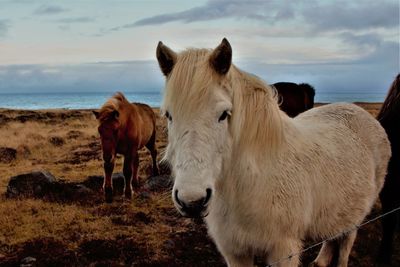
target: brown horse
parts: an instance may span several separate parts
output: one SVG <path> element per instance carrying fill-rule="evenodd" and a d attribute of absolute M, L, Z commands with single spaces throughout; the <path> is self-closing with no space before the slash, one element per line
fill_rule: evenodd
<path fill-rule="evenodd" d="M 277 90 L 281 104 L 280 105 L 280 109 L 284 111 L 291 117 L 294 117 L 303 112 L 310 109 L 314 107 L 314 100 L 315 92 L 314 88 L 310 85 L 305 83 L 298 84 L 289 82 L 279 82 L 272 85 Z"/>
<path fill-rule="evenodd" d="M 135 190 L 139 188 L 139 182 L 137 173 L 139 162 L 138 150 L 145 146 L 150 150 L 153 164 L 153 175 L 158 175 L 158 169 L 156 163 L 157 150 L 155 146 L 156 132 L 156 116 L 151 108 L 147 105 L 139 103 L 129 103 L 122 93 L 117 93 L 112 97 L 103 105 L 99 111 L 93 111 L 96 117 L 99 122 L 98 131 L 100 135 L 104 162 L 104 182 L 103 186 L 106 202 L 112 202 L 113 193 L 112 190 L 112 174 L 115 164 L 116 154 L 122 154 L 124 157 L 123 171 L 125 179 L 125 198 L 131 198 L 132 194 L 132 183 Z"/>
<path fill-rule="evenodd" d="M 377 117 L 378 120 L 385 130 L 391 143 L 392 155 L 389 164 L 384 186 L 380 194 L 380 198 L 382 206 L 382 213 L 385 213 L 394 209 L 400 206 L 400 123 L 400 75 L 399 73 L 393 82 L 388 92 L 387 96 Z M 398 211 L 382 218 L 383 234 L 378 257 L 378 262 L 383 263 L 390 263 L 393 250 L 393 239 L 396 226 L 399 222 L 400 213 Z"/>

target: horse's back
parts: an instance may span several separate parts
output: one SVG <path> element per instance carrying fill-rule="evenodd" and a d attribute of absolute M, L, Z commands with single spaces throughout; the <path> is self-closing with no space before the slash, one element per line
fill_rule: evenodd
<path fill-rule="evenodd" d="M 358 147 L 359 153 L 352 157 L 358 157 L 362 160 L 369 160 L 366 158 L 362 159 L 359 157 L 371 157 L 376 169 L 376 173 L 377 185 L 380 191 L 383 184 L 387 166 L 391 153 L 390 144 L 386 132 L 376 119 L 364 109 L 354 104 L 346 103 L 335 103 L 326 105 L 306 111 L 295 118 L 298 123 L 304 125 L 309 125 L 310 131 L 314 131 L 322 125 L 323 131 L 330 131 L 339 133 L 336 142 L 341 142 L 344 146 L 345 139 L 349 139 L 353 144 L 359 143 Z M 326 134 L 331 138 L 336 138 L 335 135 Z"/>
<path fill-rule="evenodd" d="M 343 127 L 344 131 L 348 131 L 357 135 L 366 146 L 371 147 L 377 147 L 384 151 L 390 150 L 388 138 L 386 132 L 376 119 L 364 109 L 354 104 L 346 103 L 335 103 L 326 105 L 306 111 L 294 119 L 303 124 L 311 124 L 316 123 L 315 127 L 319 127 L 319 124 L 325 124 L 332 128 Z M 384 147 L 380 147 L 381 144 Z"/>
<path fill-rule="evenodd" d="M 131 103 L 133 109 L 131 109 L 131 119 L 133 123 L 131 125 L 131 129 L 133 132 L 135 127 L 138 131 L 137 134 L 141 143 L 138 147 L 141 147 L 145 145 L 154 138 L 156 130 L 156 116 L 152 108 L 146 104 L 136 102 L 138 103 Z"/>
<path fill-rule="evenodd" d="M 149 119 L 155 124 L 156 118 L 156 116 L 152 108 L 148 105 L 143 103 L 135 102 L 130 104 L 136 106 L 137 110 L 142 118 Z"/>
<path fill-rule="evenodd" d="M 311 191 L 315 199 L 322 203 L 326 203 L 326 206 L 316 209 L 312 217 L 314 232 L 322 236 L 328 236 L 335 232 L 361 222 L 370 210 L 383 186 L 388 162 L 390 157 L 390 145 L 385 132 L 377 120 L 365 110 L 353 104 L 339 103 L 318 107 L 305 112 L 294 119 L 295 123 L 307 138 L 305 141 L 307 145 L 303 147 L 312 157 L 310 166 L 319 166 L 319 172 L 308 174 L 315 187 Z M 339 222 L 328 229 L 324 227 L 328 222 L 318 215 L 322 212 L 330 212 L 332 220 Z"/>

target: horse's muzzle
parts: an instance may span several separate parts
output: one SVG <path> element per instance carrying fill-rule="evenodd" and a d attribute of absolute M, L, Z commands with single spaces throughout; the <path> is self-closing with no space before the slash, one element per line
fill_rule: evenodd
<path fill-rule="evenodd" d="M 206 190 L 206 196 L 198 200 L 187 203 L 179 199 L 178 194 L 178 190 L 175 190 L 174 195 L 175 200 L 178 205 L 178 208 L 182 215 L 186 217 L 195 218 L 200 218 L 205 217 L 209 214 L 206 211 L 208 204 L 212 194 L 212 190 L 208 187 Z"/>

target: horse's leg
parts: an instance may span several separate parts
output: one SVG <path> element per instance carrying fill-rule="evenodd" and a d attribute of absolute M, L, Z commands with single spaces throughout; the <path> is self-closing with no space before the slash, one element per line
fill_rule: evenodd
<path fill-rule="evenodd" d="M 240 256 L 232 255 L 228 254 L 224 254 L 223 256 L 229 267 L 253 267 L 254 265 L 254 259 L 252 255 Z"/>
<path fill-rule="evenodd" d="M 155 130 L 152 135 L 152 136 L 149 141 L 146 145 L 146 146 L 150 151 L 152 159 L 152 166 L 153 176 L 155 176 L 159 175 L 159 171 L 157 165 L 157 150 L 155 144 L 156 139 Z"/>
<path fill-rule="evenodd" d="M 300 251 L 302 246 L 301 240 L 291 239 L 283 239 L 276 242 L 269 252 L 268 257 L 268 264 L 272 264 L 274 263 L 276 267 L 298 267 L 300 262 L 299 255 L 294 255 L 294 254 Z M 292 257 L 288 258 L 291 255 L 293 255 Z"/>
<path fill-rule="evenodd" d="M 132 180 L 133 190 L 137 191 L 139 188 L 138 170 L 139 162 L 139 156 L 137 150 L 135 150 L 134 154 L 133 152 L 132 163 Z"/>
<path fill-rule="evenodd" d="M 337 248 L 337 244 L 336 240 L 329 240 L 331 241 L 326 241 L 322 246 L 316 259 L 308 266 L 313 267 L 327 267 L 331 264 L 333 257 L 335 253 L 335 249 Z"/>
<path fill-rule="evenodd" d="M 348 263 L 348 259 L 357 234 L 357 231 L 353 231 L 342 237 L 337 240 L 339 246 L 337 267 L 347 267 Z"/>
<path fill-rule="evenodd" d="M 396 208 L 400 205 L 400 197 L 398 193 L 398 189 L 400 188 L 400 173 L 396 172 L 392 159 L 389 164 L 388 173 L 386 177 L 385 184 L 380 194 L 380 198 L 382 206 L 382 214 L 390 211 Z M 396 226 L 398 219 L 397 215 L 399 212 L 390 214 L 382 218 L 382 227 L 383 233 L 381 242 L 377 261 L 381 263 L 385 263 L 390 264 L 393 250 L 393 242 L 394 234 Z"/>
<path fill-rule="evenodd" d="M 128 200 L 129 199 L 132 197 L 132 189 L 131 185 L 132 175 L 132 165 L 133 167 L 132 160 L 132 156 L 130 155 L 125 155 L 124 159 L 123 172 L 125 179 L 125 196 Z"/>
<path fill-rule="evenodd" d="M 108 162 L 104 162 L 104 174 L 105 172 L 104 179 L 103 188 L 105 196 L 105 200 L 107 203 L 111 203 L 113 198 L 112 178 L 113 168 L 114 170 L 114 165 L 115 161 L 113 160 L 112 160 Z"/>

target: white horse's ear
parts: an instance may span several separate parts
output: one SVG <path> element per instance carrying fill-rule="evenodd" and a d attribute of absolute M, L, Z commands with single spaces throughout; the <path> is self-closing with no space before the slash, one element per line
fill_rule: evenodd
<path fill-rule="evenodd" d="M 168 76 L 171 72 L 175 63 L 176 63 L 177 56 L 175 52 L 168 47 L 166 46 L 160 41 L 158 44 L 156 52 L 157 59 L 161 70 L 165 76 Z"/>
<path fill-rule="evenodd" d="M 217 48 L 215 48 L 210 57 L 210 62 L 214 70 L 218 73 L 223 75 L 227 73 L 228 72 L 231 65 L 232 55 L 232 49 L 230 44 L 226 38 L 224 38 L 221 43 Z"/>

